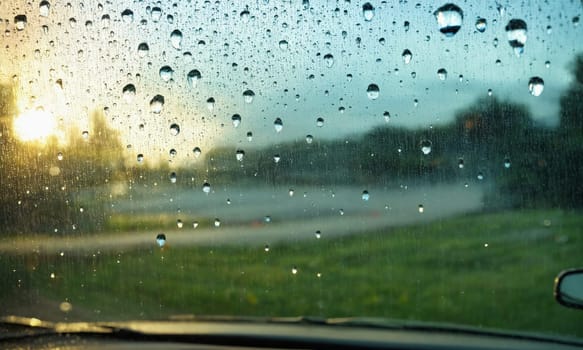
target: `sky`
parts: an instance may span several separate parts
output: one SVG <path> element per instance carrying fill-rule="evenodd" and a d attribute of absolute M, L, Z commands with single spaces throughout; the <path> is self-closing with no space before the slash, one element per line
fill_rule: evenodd
<path fill-rule="evenodd" d="M 0 5 L 3 33 L 0 61 L 0 82 L 16 84 L 20 111 L 41 108 L 57 117 L 61 135 L 73 130 L 90 130 L 89 119 L 92 110 L 104 109 L 111 126 L 119 130 L 130 154 L 144 154 L 146 158 L 167 157 L 169 149 L 176 149 L 179 159 L 192 160 L 194 147 L 200 147 L 204 152 L 215 146 L 254 147 L 305 138 L 308 134 L 324 139 L 347 137 L 384 125 L 424 128 L 452 121 L 456 113 L 490 92 L 496 97 L 527 105 L 536 120 L 549 125 L 556 124 L 560 97 L 571 81 L 569 64 L 577 53 L 583 52 L 582 28 L 577 19 L 583 8 L 581 1 L 484 2 L 456 1 L 464 16 L 459 31 L 449 38 L 441 32 L 434 12 L 446 2 L 414 2 L 370 1 L 375 13 L 368 21 L 363 12 L 364 1 L 261 1 L 252 2 L 234 1 L 142 1 L 49 3 L 48 9 L 38 1 L 3 1 Z M 505 28 L 511 19 L 522 19 L 527 25 L 524 53 L 518 57 L 509 43 Z M 544 79 L 544 89 L 540 96 L 532 96 L 527 86 L 532 76 Z M 164 97 L 164 105 L 159 114 L 153 112 L 149 104 L 156 94 Z M 366 88 L 375 83 L 380 89 L 378 99 L 369 99 Z M 195 69 L 201 73 L 201 79 L 189 85 L 187 74 Z M 479 17 L 487 21 L 485 32 L 479 32 L 474 24 Z M 159 71 L 167 65 L 173 71 L 167 82 Z M 246 102 L 242 93 L 249 89 L 256 94 L 251 103 Z M 401 56 L 406 48 L 412 52 L 412 59 L 407 65 Z M 135 85 L 135 96 L 122 94 L 128 84 Z M 279 133 L 273 128 L 276 117 L 282 119 L 283 127 Z M 149 50 L 143 56 L 137 51 L 140 43 L 147 43 Z M 240 126 L 234 127 L 231 117 L 237 113 L 241 118 Z M 15 16 L 26 15 L 26 24 L 19 27 Z M 445 80 L 440 80 L 436 71 L 443 68 L 448 72 Z M 170 126 L 175 123 L 181 127 L 177 136 L 171 133 Z M 215 99 L 214 108 L 209 108 L 208 98 Z M 324 118 L 323 126 L 317 126 L 316 118 Z M 180 30 L 181 40 L 171 34 Z M 128 8 L 133 15 L 122 15 Z"/>

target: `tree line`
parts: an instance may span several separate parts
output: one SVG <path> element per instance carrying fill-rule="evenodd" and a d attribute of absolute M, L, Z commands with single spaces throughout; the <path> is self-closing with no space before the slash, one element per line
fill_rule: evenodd
<path fill-rule="evenodd" d="M 88 138 L 83 137 L 80 130 L 70 133 L 65 147 L 55 137 L 49 138 L 42 147 L 26 145 L 14 136 L 10 123 L 16 112 L 15 97 L 11 86 L 0 85 L 0 225 L 2 232 L 55 232 L 66 233 L 102 229 L 109 214 L 106 204 L 111 183 L 121 182 L 134 186 L 173 182 L 172 173 L 176 173 L 176 186 L 200 187 L 205 180 L 214 184 L 309 185 L 324 185 L 345 184 L 367 186 L 463 181 L 472 184 L 482 181 L 494 186 L 487 199 L 492 208 L 521 207 L 557 207 L 566 209 L 583 207 L 583 187 L 579 182 L 583 175 L 583 55 L 578 55 L 573 64 L 573 81 L 560 99 L 559 125 L 553 128 L 535 123 L 526 107 L 513 101 L 503 100 L 491 96 L 479 99 L 473 104 L 457 112 L 451 123 L 430 128 L 414 130 L 388 126 L 376 128 L 362 135 L 333 140 L 303 140 L 276 144 L 260 148 L 215 147 L 202 155 L 200 160 L 171 169 L 167 162 L 149 168 L 125 158 L 119 132 L 109 127 L 103 110 L 93 111 Z M 84 215 L 79 199 L 84 195 L 97 209 L 91 217 Z"/>

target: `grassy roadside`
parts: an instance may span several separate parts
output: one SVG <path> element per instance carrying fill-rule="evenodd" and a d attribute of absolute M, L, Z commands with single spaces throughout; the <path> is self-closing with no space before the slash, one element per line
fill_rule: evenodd
<path fill-rule="evenodd" d="M 581 254 L 583 247 L 583 217 L 578 213 L 565 213 L 558 211 L 525 211 L 464 216 L 421 225 L 328 239 L 324 233 L 320 239 L 269 246 L 245 247 L 212 246 L 183 248 L 172 245 L 172 237 L 168 237 L 168 247 L 162 250 L 153 244 L 149 249 L 92 254 L 85 256 L 0 256 L 1 303 L 8 302 L 16 292 L 69 302 L 100 319 L 124 319 L 157 318 L 182 313 L 278 316 L 315 315 L 332 317 L 343 316 L 371 316 L 456 323 L 487 327 L 583 336 L 583 312 L 570 310 L 556 304 L 552 297 L 552 284 L 555 275 L 562 269 L 582 265 Z"/>

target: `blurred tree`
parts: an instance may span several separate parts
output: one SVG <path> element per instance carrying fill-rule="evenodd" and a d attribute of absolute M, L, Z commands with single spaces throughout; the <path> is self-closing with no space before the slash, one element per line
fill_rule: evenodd
<path fill-rule="evenodd" d="M 579 208 L 583 207 L 583 187 L 579 182 L 583 175 L 583 54 L 579 54 L 575 59 L 572 67 L 573 79 L 568 89 L 563 94 L 560 101 L 560 123 L 557 138 L 551 151 L 555 156 L 550 159 L 549 165 L 553 170 L 553 177 L 550 183 L 552 192 L 562 206 L 570 208 L 575 207 Z"/>
<path fill-rule="evenodd" d="M 583 132 L 583 54 L 579 54 L 575 59 L 573 64 L 572 71 L 574 78 L 568 90 L 562 95 L 560 103 L 561 107 L 560 112 L 560 130 L 563 135 L 580 136 Z"/>
<path fill-rule="evenodd" d="M 97 229 L 102 225 L 107 214 L 102 200 L 110 197 L 105 194 L 111 190 L 104 185 L 121 178 L 124 173 L 121 142 L 118 133 L 107 126 L 103 113 L 97 112 L 92 115 L 91 133 L 95 135 L 94 139 L 85 140 L 79 133 L 70 137 L 68 144 L 62 144 L 55 135 L 42 142 L 24 142 L 15 137 L 12 128 L 13 119 L 18 112 L 15 106 L 15 95 L 11 86 L 0 85 L 0 174 L 0 226 L 3 233 L 46 232 L 68 233 L 80 228 L 84 230 Z M 84 197 L 97 209 L 92 215 L 82 215 L 80 200 L 84 191 L 88 194 Z"/>
<path fill-rule="evenodd" d="M 92 113 L 90 123 L 90 129 L 82 131 L 75 129 L 69 133 L 66 150 L 62 153 L 65 161 L 63 163 L 64 177 L 68 185 L 78 190 L 94 186 L 104 185 L 124 177 L 125 171 L 123 155 L 123 148 L 118 130 L 108 127 L 104 112 L 101 110 L 97 110 Z"/>

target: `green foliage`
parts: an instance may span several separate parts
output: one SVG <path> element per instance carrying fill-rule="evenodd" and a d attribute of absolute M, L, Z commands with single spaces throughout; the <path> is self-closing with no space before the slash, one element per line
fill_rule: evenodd
<path fill-rule="evenodd" d="M 560 270 L 579 264 L 583 241 L 580 234 L 583 218 L 580 212 L 542 211 L 511 211 L 502 213 L 464 216 L 426 224 L 358 234 L 350 236 L 271 245 L 268 253 L 262 245 L 240 246 L 217 245 L 185 247 L 173 245 L 172 236 L 168 235 L 168 248 L 159 249 L 151 236 L 151 246 L 129 251 L 122 249 L 98 254 L 10 256 L 0 256 L 0 284 L 7 287 L 0 291 L 0 301 L 15 300 L 10 291 L 59 301 L 68 300 L 84 319 L 113 320 L 163 318 L 174 314 L 268 316 L 290 316 L 307 315 L 331 317 L 361 316 L 457 323 L 483 327 L 582 336 L 582 313 L 559 305 L 552 297 L 553 280 Z M 295 265 L 297 274 L 290 272 Z"/>

